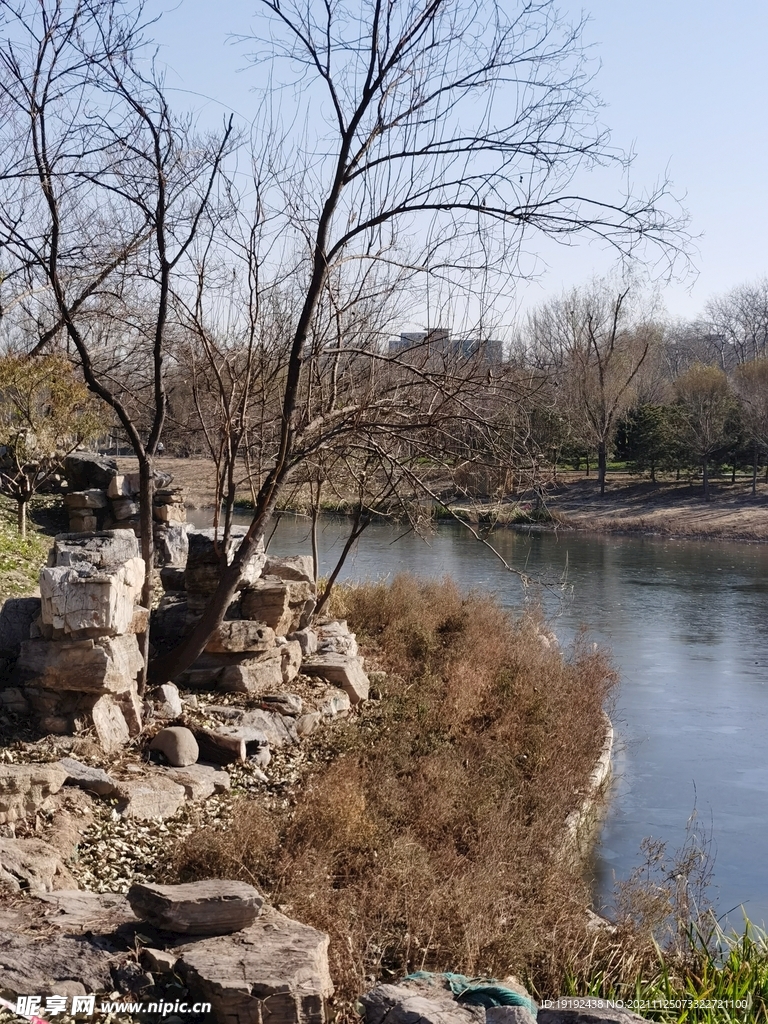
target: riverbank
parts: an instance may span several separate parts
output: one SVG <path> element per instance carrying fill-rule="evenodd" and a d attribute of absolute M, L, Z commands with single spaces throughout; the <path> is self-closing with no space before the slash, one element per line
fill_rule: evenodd
<path fill-rule="evenodd" d="M 462 502 L 456 508 L 463 518 L 484 524 L 495 523 L 517 527 L 588 531 L 602 533 L 658 535 L 673 538 L 760 542 L 768 542 L 768 484 L 760 481 L 755 498 L 751 494 L 751 481 L 741 476 L 734 485 L 724 479 L 713 481 L 711 501 L 703 501 L 700 482 L 663 481 L 655 483 L 620 473 L 609 473 L 605 496 L 601 497 L 595 475 L 560 473 L 558 485 L 546 490 L 543 509 L 532 495 L 520 494 L 515 500 Z M 174 485 L 185 488 L 189 508 L 211 508 L 215 501 L 215 474 L 211 460 L 162 458 L 157 461 L 158 468 L 174 475 Z M 247 512 L 251 491 L 243 485 L 238 491 L 238 503 Z M 291 511 L 301 508 L 300 496 L 288 496 L 287 504 Z M 123 472 L 135 468 L 135 460 L 122 458 L 118 460 Z M 437 491 L 444 491 L 437 479 L 430 484 Z M 337 511 L 343 511 L 343 502 L 337 502 Z"/>

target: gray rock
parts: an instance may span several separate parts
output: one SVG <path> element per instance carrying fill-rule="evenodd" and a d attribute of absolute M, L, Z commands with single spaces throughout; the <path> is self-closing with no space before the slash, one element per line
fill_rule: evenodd
<path fill-rule="evenodd" d="M 30 640 L 22 644 L 13 679 L 21 683 L 58 692 L 66 690 L 85 693 L 125 692 L 133 687 L 143 662 L 135 634 L 107 638 L 66 640 Z"/>
<path fill-rule="evenodd" d="M 260 705 L 262 709 L 271 712 L 276 712 L 283 716 L 294 717 L 302 716 L 303 703 L 302 698 L 298 695 L 289 693 L 266 694 L 260 698 Z"/>
<path fill-rule="evenodd" d="M 118 466 L 114 459 L 92 453 L 78 452 L 69 455 L 65 460 L 64 467 L 65 476 L 73 490 L 81 491 L 93 488 L 105 490 L 109 487 L 113 477 L 118 474 Z"/>
<path fill-rule="evenodd" d="M 186 584 L 185 579 L 185 569 L 182 567 L 167 565 L 163 565 L 160 571 L 160 577 L 162 586 L 165 593 L 180 594 L 184 593 Z"/>
<path fill-rule="evenodd" d="M 229 620 L 221 623 L 208 642 L 205 649 L 207 653 L 264 653 L 275 647 L 275 634 L 274 630 L 262 623 L 248 620 Z"/>
<path fill-rule="evenodd" d="M 137 557 L 128 560 L 121 566 L 107 570 L 81 563 L 75 566 L 46 567 L 40 572 L 41 613 L 42 623 L 73 637 L 115 636 L 128 632 L 133 618 L 134 606 L 139 599 L 144 577 L 144 560 Z"/>
<path fill-rule="evenodd" d="M 302 672 L 307 675 L 317 676 L 344 690 L 353 705 L 368 698 L 370 684 L 360 659 L 344 654 L 329 653 L 327 654 L 317 654 L 302 663 Z"/>
<path fill-rule="evenodd" d="M 185 767 L 163 769 L 164 774 L 174 782 L 184 787 L 187 800 L 198 802 L 205 800 L 215 794 L 219 794 L 229 791 L 231 786 L 231 780 L 229 774 L 221 768 L 196 763 Z"/>
<path fill-rule="evenodd" d="M 149 749 L 161 752 L 172 767 L 185 767 L 196 763 L 199 756 L 199 747 L 194 735 L 190 730 L 182 726 L 163 728 L 151 741 Z"/>
<path fill-rule="evenodd" d="M 115 790 L 117 783 L 103 769 L 89 766 L 69 757 L 61 758 L 57 763 L 66 773 L 66 785 L 73 785 L 103 797 L 109 795 Z"/>
<path fill-rule="evenodd" d="M 0 610 L 0 657 L 12 659 L 18 657 L 22 643 L 30 638 L 30 632 L 32 625 L 40 614 L 41 602 L 38 597 L 26 597 L 22 598 L 7 598 Z"/>
<path fill-rule="evenodd" d="M 0 824 L 6 824 L 50 806 L 50 797 L 59 791 L 66 781 L 67 772 L 57 764 L 32 764 L 26 765 L 0 764 Z"/>
<path fill-rule="evenodd" d="M 221 936 L 245 929 L 254 923 L 264 903 L 263 898 L 254 887 L 245 882 L 211 879 L 182 885 L 165 885 L 133 884 L 128 892 L 128 900 L 135 915 L 162 930 L 189 935 Z"/>
<path fill-rule="evenodd" d="M 220 540 L 216 540 L 216 535 L 213 528 L 201 530 L 188 530 L 189 551 L 187 561 L 187 592 L 209 594 L 218 581 L 223 552 L 226 564 L 230 564 L 247 530 L 243 527 L 234 526 L 224 552 Z M 259 578 L 266 558 L 262 542 L 243 568 L 242 581 L 247 584 Z"/>
<path fill-rule="evenodd" d="M 65 494 L 64 499 L 65 506 L 71 511 L 77 509 L 102 509 L 107 507 L 107 498 L 104 490 L 92 488 L 84 491 L 75 491 Z"/>
<path fill-rule="evenodd" d="M 131 729 L 121 706 L 111 694 L 104 694 L 96 700 L 92 707 L 90 717 L 100 746 L 107 753 L 113 753 L 125 746 L 131 738 Z"/>
<path fill-rule="evenodd" d="M 102 531 L 85 536 L 64 534 L 56 536 L 48 561 L 48 566 L 75 566 L 85 563 L 98 569 L 108 570 L 123 565 L 130 559 L 140 557 L 139 542 L 133 531 L 124 529 Z"/>
<path fill-rule="evenodd" d="M 156 524 L 154 528 L 155 550 L 155 560 L 158 565 L 183 569 L 186 565 L 188 556 L 189 546 L 187 525 L 182 524 Z"/>
<path fill-rule="evenodd" d="M 351 702 L 349 697 L 345 691 L 338 689 L 328 689 L 323 695 L 318 704 L 318 712 L 324 717 L 332 718 L 345 715 L 351 710 Z"/>
<path fill-rule="evenodd" d="M 314 605 L 314 585 L 305 582 L 282 580 L 274 576 L 268 576 L 255 581 L 245 588 L 242 595 L 241 604 L 243 618 L 256 620 L 267 624 L 279 635 L 285 635 L 302 628 L 305 607 L 309 601 Z"/>
<path fill-rule="evenodd" d="M 449 990 L 425 983 L 406 982 L 397 985 L 391 984 L 378 985 L 371 991 L 361 996 L 359 1000 L 363 1010 L 366 1024 L 434 1024 L 485 1024 L 485 1012 L 483 1008 L 457 1003 Z"/>
<path fill-rule="evenodd" d="M 592 999 L 585 997 L 581 998 L 567 997 L 554 1001 L 552 1005 L 542 1006 L 539 1010 L 536 1024 L 645 1024 L 645 1019 L 625 1009 L 609 1005 L 611 1001 L 596 997 Z"/>
<path fill-rule="evenodd" d="M 68 527 L 71 533 L 91 533 L 97 530 L 98 525 L 98 521 L 97 517 L 87 510 L 70 510 Z"/>
<path fill-rule="evenodd" d="M 295 724 L 293 719 L 282 714 L 261 709 L 244 711 L 237 725 L 222 730 L 232 735 L 241 734 L 248 744 L 261 742 L 258 737 L 263 736 L 270 748 L 278 748 L 283 746 L 296 744 L 298 740 L 295 730 Z"/>
<path fill-rule="evenodd" d="M 125 896 L 117 893 L 99 893 L 75 890 L 55 890 L 45 894 L 41 893 L 36 895 L 36 901 L 44 904 L 53 911 L 47 916 L 46 923 L 64 934 L 82 934 L 89 931 L 98 934 L 108 933 L 124 924 L 135 922 L 136 918 L 131 909 Z"/>
<path fill-rule="evenodd" d="M 274 576 L 282 580 L 296 581 L 310 583 L 314 588 L 315 582 L 313 568 L 313 560 L 311 556 L 303 555 L 284 557 L 276 557 L 269 555 L 266 560 L 263 570 L 264 575 Z"/>
<path fill-rule="evenodd" d="M 6 712 L 17 715 L 28 715 L 30 711 L 30 704 L 22 690 L 16 687 L 9 687 L 0 691 L 0 705 Z"/>
<path fill-rule="evenodd" d="M 137 472 L 125 474 L 118 474 L 113 477 L 108 485 L 107 492 L 108 497 L 112 499 L 123 498 L 131 498 L 139 495 L 140 489 L 140 474 Z"/>
<path fill-rule="evenodd" d="M 173 720 L 181 716 L 183 712 L 183 707 L 178 688 L 172 683 L 165 683 L 151 691 L 149 696 L 153 704 L 153 709 L 155 717 L 160 719 Z"/>
<path fill-rule="evenodd" d="M 281 660 L 281 667 L 283 683 L 290 683 L 298 674 L 300 670 L 302 662 L 302 651 L 301 644 L 297 641 L 287 641 L 280 646 Z"/>
<path fill-rule="evenodd" d="M 155 504 L 153 507 L 153 516 L 156 521 L 168 525 L 178 525 L 186 523 L 186 510 L 183 504 L 174 503 L 161 505 Z"/>
<path fill-rule="evenodd" d="M 60 935 L 42 937 L 16 934 L 0 937 L 0 988 L 5 996 L 12 998 L 28 994 L 66 996 L 83 995 L 87 992 L 111 992 L 114 984 L 111 968 L 115 961 L 114 951 L 108 947 L 100 948 L 83 936 Z"/>
<path fill-rule="evenodd" d="M 161 819 L 173 816 L 183 804 L 186 798 L 185 787 L 157 773 L 136 781 L 119 782 L 116 793 L 119 799 L 118 809 L 123 817 L 141 820 Z"/>
<path fill-rule="evenodd" d="M 163 975 L 172 973 L 178 959 L 176 954 L 164 950 L 145 947 L 141 949 L 140 958 L 142 965 L 153 974 Z"/>
<path fill-rule="evenodd" d="M 348 655 L 355 658 L 359 652 L 355 634 L 349 630 L 346 620 L 334 620 L 316 627 L 318 639 L 318 651 L 325 653 L 332 653 Z"/>
<path fill-rule="evenodd" d="M 258 693 L 281 686 L 284 682 L 281 649 L 276 647 L 256 657 L 250 657 L 226 666 L 218 677 L 216 685 L 221 692 Z"/>
<path fill-rule="evenodd" d="M 270 1024 L 325 1024 L 325 1002 L 333 993 L 327 958 L 329 936 L 310 927 L 291 920 L 266 907 L 254 924 L 237 935 L 236 941 L 222 937 L 198 940 L 192 943 L 176 946 L 174 951 L 179 955 L 176 970 L 198 997 L 211 1002 L 213 1020 L 241 1024 L 260 1024 L 269 1018 Z"/>
<path fill-rule="evenodd" d="M 0 839 L 0 882 L 15 890 L 22 890 L 34 892 L 48 891 L 62 887 L 76 889 L 77 883 L 65 866 L 58 851 L 39 839 Z"/>
<path fill-rule="evenodd" d="M 287 636 L 288 641 L 296 641 L 300 644 L 303 657 L 309 657 L 317 651 L 318 641 L 317 634 L 309 627 L 304 629 L 295 631 Z"/>

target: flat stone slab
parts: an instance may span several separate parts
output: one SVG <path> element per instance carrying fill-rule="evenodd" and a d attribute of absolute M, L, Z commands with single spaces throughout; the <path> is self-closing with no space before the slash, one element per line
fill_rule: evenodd
<path fill-rule="evenodd" d="M 123 817 L 144 820 L 171 817 L 179 810 L 186 798 L 186 792 L 183 786 L 159 774 L 154 774 L 143 779 L 119 782 L 116 793 L 120 801 L 118 807 Z"/>
<path fill-rule="evenodd" d="M 162 769 L 162 773 L 176 783 L 184 787 L 187 800 L 192 801 L 203 801 L 215 794 L 219 794 L 229 791 L 232 783 L 229 774 L 222 769 L 210 765 L 194 764 L 184 767 Z"/>
<path fill-rule="evenodd" d="M 200 998 L 211 1002 L 213 1019 L 222 1024 L 284 1024 L 325 1024 L 325 1002 L 333 993 L 327 954 L 329 939 L 327 935 L 313 928 L 290 919 L 270 908 L 266 908 L 252 926 L 229 937 L 210 938 L 176 946 L 174 951 L 180 956 L 175 968 L 186 983 Z"/>
<path fill-rule="evenodd" d="M 188 935 L 224 936 L 247 928 L 254 923 L 264 903 L 263 896 L 252 886 L 244 882 L 213 879 L 177 885 L 159 885 L 135 884 L 129 889 L 128 900 L 135 915 L 162 930 Z"/>
<path fill-rule="evenodd" d="M 135 633 L 122 636 L 95 639 L 29 640 L 22 644 L 14 678 L 34 686 L 55 691 L 69 691 L 85 693 L 120 693 L 129 690 L 134 684 L 143 663 Z"/>
<path fill-rule="evenodd" d="M 106 948 L 99 948 L 84 936 L 51 936 L 43 939 L 24 935 L 0 936 L 0 991 L 8 998 L 33 994 L 42 995 L 72 995 L 90 992 L 108 993 L 114 989 L 114 980 L 111 968 L 115 962 L 114 952 Z"/>
<path fill-rule="evenodd" d="M 356 704 L 368 698 L 370 685 L 368 677 L 359 658 L 348 655 L 336 653 L 316 654 L 302 663 L 302 672 L 308 675 L 320 677 L 342 689 L 346 692 L 352 704 Z"/>
<path fill-rule="evenodd" d="M 125 528 L 91 533 L 86 535 L 77 533 L 57 535 L 48 562 L 49 566 L 74 566 L 85 563 L 99 569 L 108 569 L 125 564 L 130 559 L 140 557 L 139 541 L 133 531 Z"/>
<path fill-rule="evenodd" d="M 60 932 L 71 934 L 81 934 L 89 931 L 95 933 L 108 933 L 125 924 L 137 921 L 125 895 L 114 893 L 98 893 L 73 889 L 57 889 L 50 892 L 37 894 L 37 900 L 46 905 L 46 923 L 54 925 Z"/>
<path fill-rule="evenodd" d="M 116 789 L 117 783 L 103 769 L 86 765 L 72 758 L 66 757 L 56 763 L 68 774 L 65 781 L 67 785 L 74 785 L 100 796 L 110 795 Z"/>

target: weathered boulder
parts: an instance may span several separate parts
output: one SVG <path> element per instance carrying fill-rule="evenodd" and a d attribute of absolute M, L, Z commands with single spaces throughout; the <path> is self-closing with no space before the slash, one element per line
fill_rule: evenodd
<path fill-rule="evenodd" d="M 189 530 L 188 535 L 189 548 L 187 562 L 187 591 L 191 594 L 209 595 L 218 583 L 223 552 L 227 565 L 231 563 L 245 533 L 247 528 L 234 526 L 224 552 L 220 538 L 216 540 L 216 533 L 213 528 L 201 530 Z M 264 552 L 262 543 L 244 566 L 241 578 L 244 585 L 253 582 L 260 576 L 266 556 Z"/>
<path fill-rule="evenodd" d="M 283 660 L 280 648 L 275 647 L 256 657 L 249 657 L 226 665 L 218 677 L 217 688 L 223 692 L 258 693 L 280 686 L 283 682 Z"/>
<path fill-rule="evenodd" d="M 0 838 L 0 881 L 14 889 L 35 892 L 63 888 L 77 889 L 77 883 L 65 866 L 58 851 L 40 839 L 8 839 Z"/>
<path fill-rule="evenodd" d="M 85 510 L 70 510 L 69 521 L 68 526 L 71 533 L 91 533 L 97 530 L 98 526 L 98 518 L 90 512 Z"/>
<path fill-rule="evenodd" d="M 318 712 L 309 712 L 297 718 L 295 727 L 297 734 L 300 738 L 304 738 L 312 734 L 318 727 L 322 721 L 323 717 L 322 713 Z"/>
<path fill-rule="evenodd" d="M 318 643 L 318 637 L 314 630 L 309 628 L 295 631 L 287 635 L 287 640 L 292 641 L 297 641 L 300 645 L 303 657 L 309 657 L 317 651 Z"/>
<path fill-rule="evenodd" d="M 136 920 L 125 895 L 114 893 L 100 893 L 76 890 L 55 890 L 48 893 L 37 893 L 35 903 L 40 902 L 53 911 L 47 918 L 47 924 L 66 934 L 81 934 L 89 931 L 98 934 L 107 933 L 127 923 L 132 923 Z"/>
<path fill-rule="evenodd" d="M 18 934 L 11 934 L 0 938 L 0 994 L 9 999 L 28 994 L 66 996 L 83 995 L 87 992 L 111 992 L 114 987 L 112 968 L 115 962 L 114 950 L 91 943 L 87 937 L 62 935 L 42 938 Z"/>
<path fill-rule="evenodd" d="M 247 928 L 254 923 L 264 903 L 263 898 L 254 887 L 244 882 L 214 879 L 185 884 L 169 885 L 133 884 L 128 892 L 128 900 L 135 915 L 159 929 L 182 934 L 214 936 L 225 935 Z"/>
<path fill-rule="evenodd" d="M 203 801 L 215 794 L 219 794 L 229 791 L 232 783 L 229 774 L 221 768 L 196 763 L 185 767 L 175 767 L 163 769 L 163 773 L 174 782 L 180 785 L 185 789 L 186 799 L 190 801 Z"/>
<path fill-rule="evenodd" d="M 140 557 L 139 545 L 136 535 L 129 529 L 104 530 L 87 536 L 64 534 L 56 536 L 48 561 L 49 566 L 74 566 L 85 563 L 98 569 L 111 569 L 124 564 L 131 559 Z"/>
<path fill-rule="evenodd" d="M 199 755 L 199 748 L 193 733 L 185 727 L 181 726 L 162 728 L 151 741 L 148 749 L 160 752 L 173 767 L 183 767 L 197 763 Z"/>
<path fill-rule="evenodd" d="M 77 509 L 102 509 L 107 507 L 107 497 L 103 490 L 99 489 L 90 489 L 82 491 L 75 491 L 65 494 L 64 499 L 65 506 L 71 511 Z"/>
<path fill-rule="evenodd" d="M 281 660 L 281 670 L 284 683 L 289 683 L 297 676 L 300 670 L 302 662 L 302 651 L 301 644 L 297 641 L 287 641 L 280 646 Z"/>
<path fill-rule="evenodd" d="M 21 598 L 7 598 L 0 609 L 0 657 L 9 658 L 17 658 L 22 643 L 30 638 L 30 629 L 40 613 L 41 603 L 38 597 L 25 597 Z"/>
<path fill-rule="evenodd" d="M 109 692 L 116 693 L 124 692 L 133 686 L 143 663 L 135 634 L 94 639 L 52 640 L 32 640 L 23 642 L 13 680 L 47 690 L 99 693 Z"/>
<path fill-rule="evenodd" d="M 407 982 L 399 984 L 381 984 L 359 998 L 367 1024 L 437 1024 L 485 1024 L 485 1008 L 457 1003 L 449 990 L 422 983 Z"/>
<path fill-rule="evenodd" d="M 183 707 L 178 689 L 173 683 L 166 683 L 157 687 L 150 692 L 149 697 L 152 702 L 154 717 L 162 719 L 173 720 L 181 716 L 183 712 Z"/>
<path fill-rule="evenodd" d="M 306 582 L 282 580 L 275 576 L 268 576 L 254 581 L 244 589 L 241 601 L 241 609 L 243 618 L 256 620 L 265 623 L 274 629 L 275 633 L 283 636 L 303 627 L 309 610 L 314 609 L 314 585 Z"/>
<path fill-rule="evenodd" d="M 318 712 L 324 717 L 332 718 L 345 715 L 351 710 L 351 701 L 349 695 L 343 690 L 329 687 L 318 701 L 317 708 Z"/>
<path fill-rule="evenodd" d="M 325 1024 L 325 1002 L 333 993 L 327 955 L 329 938 L 326 934 L 292 920 L 266 907 L 251 926 L 231 937 L 214 937 L 176 946 L 174 951 L 180 956 L 175 968 L 188 986 L 201 998 L 211 1002 L 214 1019 L 225 1024 L 261 1024 L 268 1018 L 271 1024 Z"/>
<path fill-rule="evenodd" d="M 140 474 L 136 472 L 125 474 L 116 474 L 110 481 L 107 490 L 108 497 L 112 499 L 121 498 L 130 498 L 138 495 L 140 490 Z"/>
<path fill-rule="evenodd" d="M 175 504 L 153 505 L 153 515 L 156 521 L 166 524 L 173 525 L 181 524 L 186 522 L 186 510 L 183 504 Z"/>
<path fill-rule="evenodd" d="M 114 459 L 92 453 L 78 452 L 65 457 L 64 470 L 68 482 L 73 490 L 81 490 L 95 489 L 104 490 L 109 487 L 113 477 L 118 474 L 118 466 Z"/>
<path fill-rule="evenodd" d="M 159 773 L 155 773 L 138 780 L 119 782 L 116 794 L 119 799 L 118 809 L 123 817 L 142 820 L 171 817 L 176 813 L 185 801 L 186 795 L 184 787 Z"/>
<path fill-rule="evenodd" d="M 264 653 L 275 646 L 275 634 L 274 630 L 262 623 L 249 620 L 229 620 L 221 623 L 208 642 L 205 649 L 206 653 Z"/>
<path fill-rule="evenodd" d="M 275 712 L 281 715 L 295 718 L 302 714 L 303 704 L 302 698 L 298 695 L 289 693 L 263 694 L 259 702 L 262 709 L 269 712 Z"/>
<path fill-rule="evenodd" d="M 265 576 L 274 576 L 282 580 L 296 581 L 309 583 L 314 587 L 315 582 L 312 556 L 303 555 L 280 557 L 268 555 L 263 570 Z"/>
<path fill-rule="evenodd" d="M 610 1000 L 595 998 L 590 1000 L 566 997 L 555 1001 L 550 1005 L 541 1007 L 537 1019 L 537 1024 L 645 1024 L 645 1019 L 624 1008 L 609 1005 Z M 594 1004 L 586 1007 L 585 1002 Z"/>
<path fill-rule="evenodd" d="M 134 612 L 134 606 L 140 595 L 144 574 L 144 561 L 140 558 L 131 558 L 123 565 L 110 571 L 80 563 L 76 566 L 46 567 L 40 572 L 41 617 L 44 624 L 73 637 L 115 636 L 126 633 L 130 628 Z"/>
<path fill-rule="evenodd" d="M 182 595 L 185 590 L 185 569 L 180 566 L 167 565 L 160 563 L 162 567 L 160 570 L 160 578 L 163 591 L 167 594 Z M 185 608 L 184 620 L 182 620 L 182 629 L 186 619 L 186 605 Z"/>
<path fill-rule="evenodd" d="M 102 796 L 110 795 L 115 790 L 117 783 L 103 769 L 86 765 L 70 757 L 61 758 L 57 763 L 66 773 L 65 783 Z"/>
<path fill-rule="evenodd" d="M 294 718 L 263 708 L 249 710 L 237 708 L 226 709 L 235 713 L 227 715 L 228 724 L 220 727 L 216 730 L 219 735 L 242 738 L 246 744 L 248 754 L 254 753 L 253 745 L 268 745 L 274 748 L 295 744 L 298 740 L 295 730 Z M 208 708 L 209 713 L 218 717 L 218 708 L 214 705 Z"/>
<path fill-rule="evenodd" d="M 316 626 L 318 641 L 318 652 L 323 653 L 329 653 L 344 654 L 353 657 L 357 656 L 358 650 L 356 635 L 349 630 L 346 620 L 337 620 Z"/>
<path fill-rule="evenodd" d="M 116 498 L 111 500 L 111 507 L 113 518 L 118 521 L 123 521 L 133 518 L 139 514 L 139 504 L 130 498 Z"/>
<path fill-rule="evenodd" d="M 184 568 L 187 561 L 189 545 L 186 525 L 156 524 L 153 528 L 155 548 L 155 561 L 156 565 Z"/>
<path fill-rule="evenodd" d="M 353 705 L 368 698 L 370 684 L 360 659 L 349 655 L 332 653 L 323 654 L 318 653 L 302 663 L 302 672 L 307 675 L 319 677 L 344 690 L 347 694 Z"/>
<path fill-rule="evenodd" d="M 49 798 L 60 790 L 67 778 L 67 773 L 63 768 L 55 764 L 30 764 L 24 765 L 0 764 L 0 824 L 11 822 L 49 806 Z"/>
<path fill-rule="evenodd" d="M 91 709 L 90 718 L 100 746 L 107 753 L 113 753 L 125 746 L 131 738 L 131 729 L 122 708 L 111 694 L 103 694 L 94 703 Z"/>

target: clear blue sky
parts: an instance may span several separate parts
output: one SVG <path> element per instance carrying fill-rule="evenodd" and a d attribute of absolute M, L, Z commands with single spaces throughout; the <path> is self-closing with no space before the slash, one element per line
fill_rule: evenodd
<path fill-rule="evenodd" d="M 694 316 L 709 297 L 768 273 L 768 74 L 765 49 L 768 38 L 768 4 L 763 0 L 733 0 L 728 4 L 705 0 L 593 0 L 585 6 L 573 0 L 560 0 L 563 13 L 574 19 L 583 11 L 591 17 L 585 36 L 602 64 L 595 83 L 606 105 L 602 118 L 612 130 L 614 143 L 638 152 L 632 176 L 637 186 L 651 185 L 668 171 L 691 216 L 691 231 L 698 236 L 697 280 L 665 286 L 662 296 L 668 310 L 675 315 Z M 189 100 L 209 118 L 230 105 L 246 118 L 254 104 L 255 70 L 247 68 L 246 47 L 228 42 L 229 34 L 247 33 L 257 7 L 251 0 L 182 0 L 173 9 L 162 3 L 166 12 L 155 30 L 163 60 L 169 66 L 168 84 L 203 96 Z M 547 267 L 534 282 L 521 289 L 517 303 L 525 307 L 610 268 L 606 257 L 594 246 L 563 247 L 544 244 L 539 251 Z"/>

